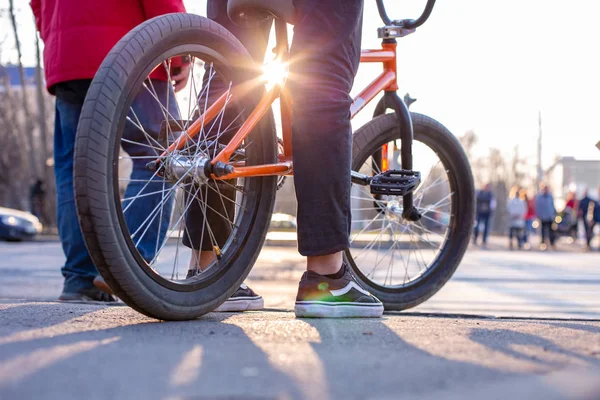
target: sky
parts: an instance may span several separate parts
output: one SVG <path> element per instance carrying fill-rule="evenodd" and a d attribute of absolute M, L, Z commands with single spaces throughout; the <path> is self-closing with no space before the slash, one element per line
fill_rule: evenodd
<path fill-rule="evenodd" d="M 472 0 L 438 0 L 430 19 L 412 35 L 398 40 L 398 71 L 401 97 L 407 92 L 418 99 L 410 109 L 436 118 L 458 136 L 473 129 L 480 139 L 476 152 L 486 155 L 489 147 L 497 147 L 509 156 L 519 147 L 519 152 L 531 165 L 535 164 L 538 129 L 538 111 L 542 114 L 543 144 L 543 165 L 548 168 L 556 155 L 600 160 L 600 151 L 594 146 L 600 139 L 600 60 L 600 31 L 597 27 L 600 4 L 597 0 L 512 0 L 494 1 Z M 35 62 L 33 21 L 26 0 L 15 0 L 24 51 L 24 62 L 31 65 Z M 363 33 L 363 48 L 377 48 L 380 42 L 376 29 L 382 24 L 378 16 L 374 0 L 366 0 Z M 425 4 L 424 0 L 386 0 L 388 14 L 395 19 L 417 17 Z M 16 61 L 9 20 L 3 14 L 0 29 L 0 41 L 4 40 L 0 61 Z M 359 70 L 352 93 L 356 93 L 377 75 L 381 66 L 370 65 Z M 205 15 L 205 0 L 185 0 L 189 12 Z M 374 103 L 355 118 L 354 125 L 359 126 L 369 120 Z M 0 0 L 0 10 L 8 9 L 8 0 Z"/>

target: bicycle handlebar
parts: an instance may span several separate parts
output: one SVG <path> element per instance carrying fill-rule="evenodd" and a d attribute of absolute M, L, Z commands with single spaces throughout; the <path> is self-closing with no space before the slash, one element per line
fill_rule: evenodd
<path fill-rule="evenodd" d="M 385 25 L 398 25 L 404 28 L 409 29 L 414 29 L 422 25 L 430 16 L 434 6 L 436 0 L 427 0 L 427 3 L 425 9 L 422 14 L 419 18 L 415 20 L 411 19 L 407 19 L 398 21 L 391 21 L 386 12 L 385 7 L 383 0 L 376 0 L 378 10 L 381 18 Z"/>

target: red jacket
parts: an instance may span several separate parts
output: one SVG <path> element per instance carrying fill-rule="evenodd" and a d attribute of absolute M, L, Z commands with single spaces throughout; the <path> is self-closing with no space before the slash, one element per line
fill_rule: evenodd
<path fill-rule="evenodd" d="M 186 11 L 182 0 L 31 0 L 30 4 L 34 14 L 37 28 L 45 44 L 44 53 L 44 68 L 47 88 L 51 91 L 51 87 L 57 83 L 77 79 L 92 79 L 106 55 L 119 40 L 133 28 L 146 20 L 162 14 Z"/>
<path fill-rule="evenodd" d="M 535 203 L 533 199 L 529 199 L 528 201 L 527 208 L 527 212 L 525 218 L 527 220 L 531 220 L 535 219 L 536 215 L 535 212 Z"/>

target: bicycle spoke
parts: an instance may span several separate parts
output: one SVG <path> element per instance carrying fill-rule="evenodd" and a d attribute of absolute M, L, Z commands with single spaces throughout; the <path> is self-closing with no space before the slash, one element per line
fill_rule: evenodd
<path fill-rule="evenodd" d="M 413 204 L 422 217 L 417 223 L 405 220 L 402 214 L 404 209 L 402 197 L 389 195 L 375 196 L 371 194 L 369 186 L 353 184 L 351 196 L 352 202 L 353 226 L 363 227 L 350 235 L 351 244 L 350 252 L 355 265 L 363 272 L 365 277 L 387 287 L 398 285 L 405 286 L 415 281 L 424 274 L 436 259 L 449 231 L 446 221 L 453 219 L 453 214 L 450 208 L 454 200 L 452 191 L 447 191 L 451 184 L 449 180 L 450 172 L 445 168 L 439 155 L 417 141 L 412 154 L 416 160 L 422 159 L 418 150 L 426 149 L 430 155 L 422 157 L 432 161 L 422 168 L 427 171 L 418 187 L 413 193 Z M 364 161 L 358 171 L 368 175 L 381 173 L 380 163 L 376 162 L 377 150 Z M 390 168 L 394 167 L 397 157 L 399 162 L 399 149 L 390 145 L 388 154 L 381 154 L 390 160 Z M 359 238 L 369 238 L 362 242 Z"/>
<path fill-rule="evenodd" d="M 136 142 L 126 139 L 122 138 L 121 137 L 121 141 L 124 142 L 136 145 L 136 146 L 140 146 L 153 149 L 156 152 L 164 150 L 148 144 L 147 144 Z M 156 158 L 155 156 L 152 157 Z"/>
<path fill-rule="evenodd" d="M 212 190 L 212 191 L 220 196 L 225 199 L 237 206 L 245 211 L 247 211 L 247 209 L 241 205 L 239 204 L 234 200 L 233 200 L 226 196 L 222 195 L 217 185 L 216 188 L 214 188 L 209 184 L 208 183 L 208 188 Z M 223 208 L 226 209 L 224 203 L 223 204 Z"/>
<path fill-rule="evenodd" d="M 248 235 L 241 219 L 256 212 L 256 203 L 252 197 L 259 186 L 253 184 L 255 178 L 239 178 L 228 181 L 215 180 L 199 181 L 194 165 L 200 157 L 213 158 L 226 147 L 228 138 L 243 125 L 247 112 L 233 97 L 233 82 L 223 78 L 223 74 L 210 62 L 205 63 L 194 55 L 187 54 L 190 61 L 188 86 L 176 93 L 173 89 L 173 68 L 177 55 L 158 62 L 158 68 L 165 71 L 168 84 L 148 77 L 137 82 L 137 94 L 144 93 L 151 109 L 141 107 L 134 103 L 123 118 L 134 135 L 119 138 L 122 149 L 118 157 L 121 168 L 117 169 L 118 196 L 121 214 L 127 216 L 130 230 L 127 234 L 152 271 L 161 277 L 183 284 L 196 284 L 198 280 L 186 282 L 186 268 L 194 268 L 203 273 L 222 264 L 223 253 L 239 248 L 237 235 Z M 144 173 L 144 177 L 133 175 L 132 167 L 139 168 L 161 156 L 181 136 L 186 134 L 193 123 L 198 123 L 198 133 L 184 142 L 180 149 L 173 150 L 168 156 L 188 161 L 190 166 L 179 171 L 180 167 L 168 162 L 161 163 L 156 171 Z M 265 163 L 258 156 L 263 149 L 254 149 L 253 132 L 237 147 L 228 162 Z M 221 95 L 225 99 L 224 104 L 216 110 L 212 119 L 198 121 Z M 191 245 L 192 259 L 187 259 L 188 240 Z M 205 262 L 204 257 L 207 250 L 212 254 Z M 147 116 L 149 112 L 158 113 L 151 118 Z M 156 127 L 158 119 L 160 131 Z"/>
<path fill-rule="evenodd" d="M 163 196 L 163 199 L 161 201 L 139 226 L 138 228 L 131 236 L 132 239 L 136 238 L 137 234 L 142 227 L 146 225 L 146 227 L 143 232 L 139 237 L 135 245 L 137 248 L 145 234 L 152 224 L 154 220 L 159 213 L 158 210 L 163 208 L 163 207 L 175 192 L 176 191 L 171 191 L 168 196 Z M 150 221 L 147 225 L 148 219 Z"/>
<path fill-rule="evenodd" d="M 142 124 L 133 107 L 130 107 L 130 110 L 137 122 L 135 122 L 128 116 L 125 118 L 130 122 L 139 130 L 143 133 L 146 140 L 149 146 L 161 152 L 165 149 L 157 140 L 144 129 Z M 158 146 L 158 148 L 153 147 L 151 143 L 152 142 Z M 141 143 L 135 142 L 131 142 L 138 145 L 142 145 Z M 121 141 L 127 141 L 126 139 L 122 138 Z M 159 103 L 160 104 L 160 100 L 157 100 Z"/>
<path fill-rule="evenodd" d="M 202 204 L 202 208 L 203 207 L 210 209 L 213 212 L 218 215 L 230 224 L 232 228 L 240 228 L 232 222 L 225 216 L 224 216 L 219 212 L 217 211 L 212 207 L 207 204 Z M 206 203 L 205 201 L 204 203 Z M 189 195 L 189 192 L 188 193 Z"/>
<path fill-rule="evenodd" d="M 164 192 L 162 192 L 163 196 L 161 200 L 158 205 L 154 207 L 154 209 L 150 212 L 146 218 L 140 225 L 135 232 L 130 235 L 132 239 L 137 236 L 137 234 L 142 227 L 145 226 L 149 219 L 152 218 L 159 208 L 163 208 L 161 207 L 167 202 L 169 198 L 175 191 L 175 189 L 174 189 L 166 196 L 164 196 Z M 125 214 L 125 211 L 123 211 L 123 214 Z M 148 226 L 150 225 L 149 223 Z"/>
<path fill-rule="evenodd" d="M 181 130 L 183 128 L 179 125 L 177 118 L 173 117 L 169 110 L 164 106 L 158 97 L 158 95 L 152 83 L 152 79 L 148 78 L 147 80 L 151 86 L 152 90 L 148 89 L 148 85 L 144 84 L 143 82 L 142 86 L 147 89 L 148 93 L 154 98 L 160 107 L 161 110 L 164 117 L 165 121 L 169 121 L 169 119 L 170 119 L 176 123 Z"/>

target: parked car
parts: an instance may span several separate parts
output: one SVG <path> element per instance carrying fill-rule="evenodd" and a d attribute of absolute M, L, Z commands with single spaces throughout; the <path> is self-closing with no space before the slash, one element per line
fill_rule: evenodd
<path fill-rule="evenodd" d="M 276 213 L 272 215 L 272 216 L 269 228 L 270 231 L 295 231 L 297 227 L 296 218 L 292 215 L 281 213 Z"/>
<path fill-rule="evenodd" d="M 8 208 L 0 207 L 0 239 L 11 241 L 20 241 L 26 239 L 30 239 L 42 231 L 42 225 L 37 217 L 30 213 Z"/>

